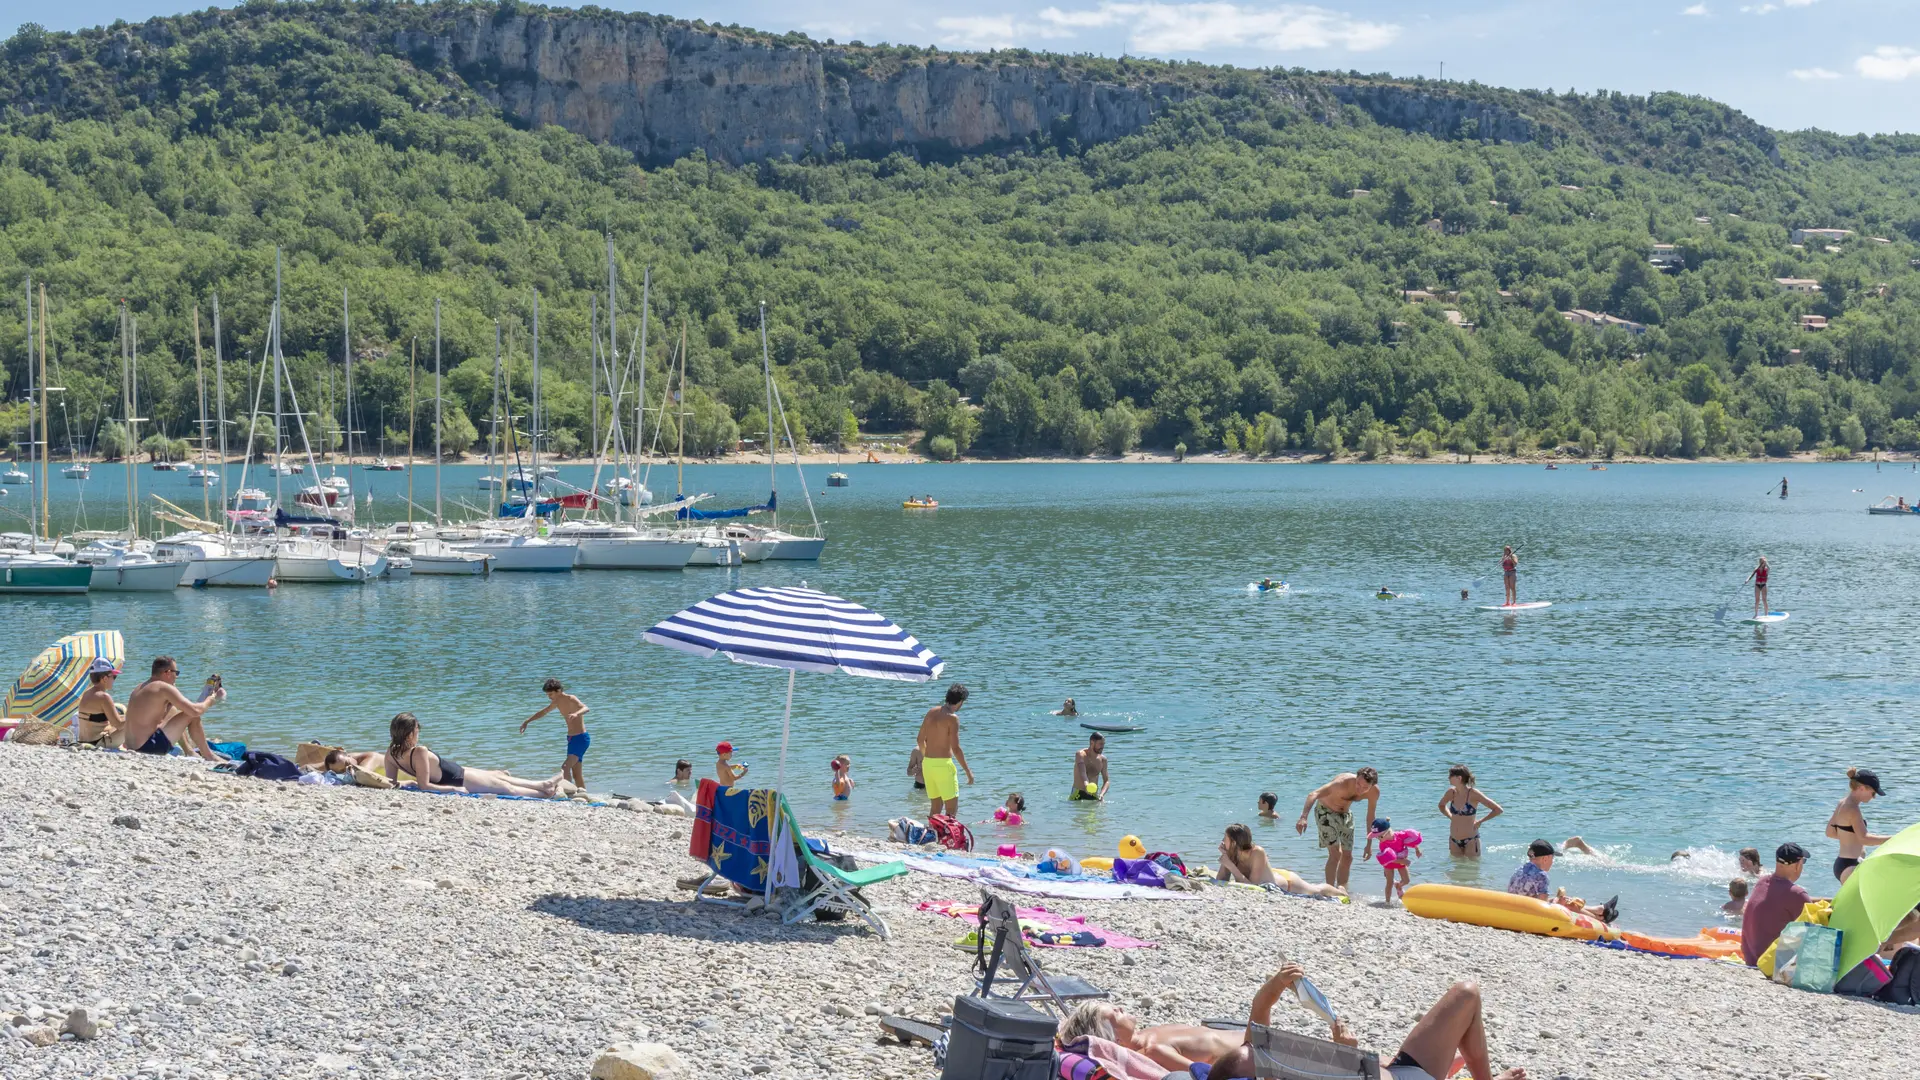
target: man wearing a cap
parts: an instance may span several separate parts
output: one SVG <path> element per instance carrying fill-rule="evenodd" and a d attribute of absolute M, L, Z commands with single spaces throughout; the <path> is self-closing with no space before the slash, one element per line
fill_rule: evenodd
<path fill-rule="evenodd" d="M 1761 877 L 1752 888 L 1744 906 L 1741 924 L 1742 957 L 1747 965 L 1754 966 L 1788 923 L 1797 918 L 1813 897 L 1797 883 L 1804 869 L 1809 853 L 1799 845 L 1791 842 L 1778 846 L 1774 872 Z"/>
<path fill-rule="evenodd" d="M 151 677 L 131 694 L 125 713 L 125 748 L 146 754 L 167 755 L 185 735 L 188 745 L 204 758 L 213 761 L 225 760 L 210 749 L 202 724 L 204 713 L 215 703 L 225 699 L 224 687 L 199 702 L 190 701 L 175 685 L 178 674 L 177 663 L 170 657 L 162 656 L 153 660 Z"/>
<path fill-rule="evenodd" d="M 1563 888 L 1549 893 L 1550 886 L 1547 871 L 1551 869 L 1558 854 L 1553 844 L 1545 839 L 1537 839 L 1529 845 L 1528 858 L 1510 878 L 1507 891 L 1513 894 L 1530 897 L 1598 918 L 1605 922 L 1612 922 L 1617 914 L 1617 896 L 1598 908 L 1590 908 L 1582 899 L 1567 896 Z"/>

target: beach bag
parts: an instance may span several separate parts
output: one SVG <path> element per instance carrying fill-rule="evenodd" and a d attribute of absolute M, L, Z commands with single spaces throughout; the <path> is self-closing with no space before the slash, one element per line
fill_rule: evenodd
<path fill-rule="evenodd" d="M 266 780 L 297 781 L 301 774 L 300 769 L 291 761 L 278 755 L 265 752 L 247 751 L 234 769 L 235 775 L 252 777 Z"/>
<path fill-rule="evenodd" d="M 1875 995 L 1876 999 L 1887 1003 L 1912 1006 L 1920 1003 L 1920 948 L 1909 945 L 1898 950 L 1888 966 L 1889 980 Z"/>
<path fill-rule="evenodd" d="M 956 997 L 941 1080 L 1047 1080 L 1055 1074 L 1054 1036 L 1058 1021 L 1025 1002 L 1010 998 Z"/>
<path fill-rule="evenodd" d="M 377 789 L 390 789 L 394 787 L 394 783 L 381 773 L 370 770 L 356 764 L 352 769 L 352 778 L 354 786 Z"/>
<path fill-rule="evenodd" d="M 927 824 L 943 847 L 950 850 L 971 851 L 975 841 L 970 830 L 966 825 L 950 815 L 936 814 L 929 818 Z"/>
<path fill-rule="evenodd" d="M 1173 852 L 1157 852 L 1148 852 L 1146 859 L 1158 865 L 1167 872 L 1184 876 L 1191 876 L 1180 855 Z"/>
<path fill-rule="evenodd" d="M 927 826 L 913 818 L 901 817 L 888 821 L 889 837 L 892 842 L 914 845 L 931 844 L 938 840 L 937 834 Z"/>
<path fill-rule="evenodd" d="M 1809 923 L 1805 931 L 1792 974 L 1791 984 L 1794 988 L 1819 993 L 1831 993 L 1838 978 L 1842 973 L 1840 967 L 1842 932 L 1832 927 Z"/>
<path fill-rule="evenodd" d="M 322 765 L 330 752 L 336 750 L 344 750 L 344 747 L 323 745 L 315 742 L 303 742 L 296 745 L 294 759 L 295 765 L 301 767 L 317 767 Z"/>
<path fill-rule="evenodd" d="M 1840 979 L 1834 986 L 1833 991 L 1836 995 L 1866 998 L 1874 998 L 1892 982 L 1892 975 L 1886 963 L 1877 954 L 1869 956 Z"/>

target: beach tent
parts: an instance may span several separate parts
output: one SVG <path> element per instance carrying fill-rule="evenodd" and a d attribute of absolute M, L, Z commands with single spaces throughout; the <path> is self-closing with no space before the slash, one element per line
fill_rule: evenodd
<path fill-rule="evenodd" d="M 945 662 L 892 622 L 859 604 L 811 588 L 801 587 L 760 587 L 737 589 L 711 597 L 662 621 L 643 634 L 643 640 L 700 656 L 723 655 L 736 663 L 784 669 L 789 672 L 779 771 L 775 791 L 783 791 L 796 672 L 837 672 L 871 678 L 925 683 L 939 677 Z"/>
<path fill-rule="evenodd" d="M 35 716 L 46 722 L 62 722 L 72 715 L 88 683 L 87 672 L 95 658 L 107 659 L 117 667 L 124 665 L 124 641 L 120 630 L 86 631 L 61 638 L 43 650 L 12 684 L 0 709 L 0 716 L 11 717 Z"/>
<path fill-rule="evenodd" d="M 1876 950 L 1903 917 L 1920 903 L 1920 824 L 1915 824 L 1894 835 L 1857 866 L 1834 898 L 1829 925 L 1843 932 L 1840 973 L 1848 972 Z"/>

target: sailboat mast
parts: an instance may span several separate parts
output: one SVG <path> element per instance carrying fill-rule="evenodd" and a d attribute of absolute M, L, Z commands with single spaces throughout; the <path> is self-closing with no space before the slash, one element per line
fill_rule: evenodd
<path fill-rule="evenodd" d="M 34 354 L 33 335 L 34 329 L 33 288 L 30 275 L 25 280 L 24 289 L 26 308 L 26 350 L 29 412 L 27 429 L 30 451 L 35 427 L 33 412 L 35 405 L 33 390 L 34 373 L 33 368 Z M 29 531 L 31 538 L 41 537 L 41 527 L 37 517 L 38 501 L 29 499 Z M 30 456 L 28 460 L 29 468 L 33 466 L 35 459 Z M 30 550 L 35 549 L 35 545 L 29 543 Z M 44 384 L 44 375 L 41 380 Z"/>
<path fill-rule="evenodd" d="M 40 285 L 39 338 L 39 371 L 40 393 L 39 425 L 40 443 L 40 469 L 39 514 L 41 531 L 50 537 L 51 525 L 48 497 L 48 461 L 50 454 L 49 425 L 49 392 L 47 367 L 46 318 L 46 292 L 44 282 Z M 29 314 L 31 318 L 32 296 L 30 291 L 28 298 Z"/>
<path fill-rule="evenodd" d="M 196 381 L 199 402 L 200 440 L 199 468 L 204 469 L 208 438 L 207 427 L 207 402 L 199 315 L 196 302 L 193 315 L 195 345 Z M 202 481 L 203 501 L 203 519 L 210 519 L 210 486 L 204 482 L 205 477 L 197 477 Z"/>
<path fill-rule="evenodd" d="M 281 251 L 276 247 L 276 272 L 274 314 L 270 340 L 273 356 L 274 404 L 274 466 L 272 470 L 275 477 L 275 506 L 281 505 L 282 442 L 284 421 L 281 389 L 281 350 L 279 346 L 281 310 Z"/>
<path fill-rule="evenodd" d="M 221 335 L 221 318 L 217 294 L 213 294 L 214 346 L 216 373 L 216 401 L 220 450 L 220 474 L 223 515 L 228 507 L 228 494 L 226 482 L 227 446 L 225 436 L 224 389 Z"/>
<path fill-rule="evenodd" d="M 680 346 L 680 368 L 678 401 L 680 405 L 678 424 L 678 447 L 676 467 L 676 497 L 682 496 L 684 492 L 683 478 L 684 468 L 684 430 L 687 416 L 686 407 L 686 386 L 687 344 L 686 321 L 683 314 L 683 331 Z"/>
<path fill-rule="evenodd" d="M 437 528 L 442 522 L 443 514 L 441 476 L 443 419 L 441 395 L 441 328 L 440 324 L 441 304 L 440 299 L 436 297 L 434 304 L 435 348 L 434 352 L 435 372 L 434 387 L 435 409 L 435 523 Z"/>
<path fill-rule="evenodd" d="M 501 432 L 501 385 L 502 363 L 502 334 L 500 321 L 496 319 L 495 349 L 492 391 L 493 395 L 492 414 L 493 419 L 492 428 L 495 438 L 499 440 L 501 451 L 498 457 L 501 468 L 501 479 L 500 494 L 503 500 L 507 485 L 507 474 L 505 466 L 505 450 L 507 435 Z M 489 499 L 495 495 L 490 491 Z"/>
<path fill-rule="evenodd" d="M 413 522 L 413 496 L 412 451 L 415 445 L 415 418 L 417 414 L 417 336 L 411 340 L 410 347 L 409 376 L 409 420 L 407 454 L 407 486 L 408 520 L 410 527 Z"/>
<path fill-rule="evenodd" d="M 636 423 L 634 461 L 634 485 L 632 501 L 633 520 L 637 523 L 640 517 L 641 456 L 644 451 L 643 421 L 646 392 L 645 382 L 648 326 L 650 319 L 650 266 L 643 269 L 643 306 L 641 318 L 636 409 Z"/>
<path fill-rule="evenodd" d="M 591 409 L 590 438 L 594 471 L 594 486 L 598 486 L 600 455 L 598 426 L 599 418 L 598 382 L 599 374 L 598 321 L 597 295 L 590 298 L 590 402 Z M 609 376 L 609 387 L 611 391 L 611 376 Z"/>
<path fill-rule="evenodd" d="M 139 447 L 138 423 L 142 418 L 138 418 L 138 344 L 137 317 L 128 313 L 130 359 L 128 371 L 128 378 L 131 396 L 130 402 L 129 421 L 133 426 L 130 436 L 128 479 L 128 495 L 130 522 L 130 539 L 138 533 L 137 469 L 131 466 L 132 455 Z"/>
<path fill-rule="evenodd" d="M 765 321 L 765 304 L 763 300 L 759 305 L 760 334 L 763 350 L 763 370 L 765 374 L 767 397 L 767 447 L 769 455 L 770 483 L 770 501 L 774 506 L 771 516 L 775 529 L 778 525 L 776 443 L 774 431 L 775 417 L 772 380 Z"/>
<path fill-rule="evenodd" d="M 539 348 L 539 302 L 537 290 L 532 295 L 532 422 L 530 430 L 530 453 L 532 474 L 530 493 L 533 518 L 538 518 L 540 479 L 538 450 L 541 433 L 542 413 Z"/>
<path fill-rule="evenodd" d="M 346 406 L 346 425 L 347 463 L 350 473 L 353 463 L 354 454 L 353 435 L 353 408 L 354 402 L 351 373 L 350 314 L 348 289 L 343 286 L 343 360 Z"/>

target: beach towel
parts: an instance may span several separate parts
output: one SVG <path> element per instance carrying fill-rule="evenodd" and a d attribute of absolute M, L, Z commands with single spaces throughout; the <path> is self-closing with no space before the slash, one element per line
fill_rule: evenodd
<path fill-rule="evenodd" d="M 689 856 L 703 862 L 707 861 L 710 851 L 712 822 L 711 813 L 715 796 L 720 789 L 714 779 L 701 779 L 697 787 L 695 805 L 695 818 L 689 848 Z"/>
<path fill-rule="evenodd" d="M 700 813 L 696 821 L 707 824 L 706 864 L 728 880 L 754 892 L 766 889 L 777 817 L 777 793 L 767 789 L 730 788 L 722 792 L 712 780 L 702 780 L 699 793 Z"/>
<path fill-rule="evenodd" d="M 1049 936 L 1090 934 L 1105 947 L 1117 949 L 1156 948 L 1156 944 L 1088 924 L 1083 916 L 1069 916 L 1054 912 L 1044 906 L 1018 907 L 1015 913 L 1024 935 L 1030 943 L 1051 947 L 1081 947 L 1049 940 Z M 951 900 L 921 902 L 917 909 L 953 918 L 977 920 L 980 904 Z"/>
<path fill-rule="evenodd" d="M 1160 865 L 1149 858 L 1137 859 L 1115 858 L 1112 874 L 1115 882 L 1153 888 L 1164 888 L 1166 872 Z"/>
<path fill-rule="evenodd" d="M 1017 875 L 1007 869 L 1015 864 L 1004 864 L 992 859 L 958 860 L 931 855 L 885 853 L 863 850 L 847 852 L 864 863 L 901 862 L 913 870 L 1028 895 L 1087 900 L 1137 899 L 1199 901 L 1207 898 L 1199 894 L 1121 884 L 1108 880 L 1086 879 L 1081 880 L 1065 879 L 1039 880 Z M 974 866 L 966 863 L 987 863 L 996 865 Z"/>
<path fill-rule="evenodd" d="M 301 774 L 293 762 L 281 756 L 265 752 L 250 751 L 245 753 L 233 770 L 235 775 L 252 777 L 266 780 L 297 781 Z"/>

